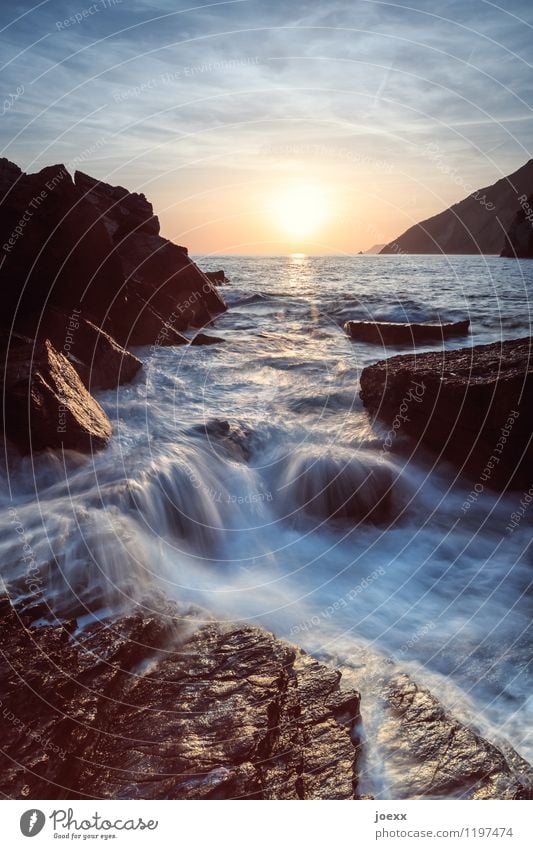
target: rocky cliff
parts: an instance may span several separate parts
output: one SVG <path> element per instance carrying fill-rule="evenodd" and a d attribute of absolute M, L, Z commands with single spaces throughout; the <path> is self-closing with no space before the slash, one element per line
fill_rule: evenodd
<path fill-rule="evenodd" d="M 63 164 L 52 166 L 30 175 L 6 159 L 0 159 L 0 279 L 3 297 L 0 311 L 2 384 L 5 394 L 4 432 L 23 451 L 47 447 L 66 447 L 88 450 L 104 446 L 112 431 L 104 412 L 89 394 L 91 390 L 108 389 L 132 379 L 142 365 L 127 349 L 133 345 L 179 345 L 188 342 L 180 331 L 206 324 L 226 307 L 215 286 L 189 258 L 186 249 L 159 236 L 159 222 L 145 196 L 107 184 L 76 171 L 74 180 Z"/>
<path fill-rule="evenodd" d="M 524 193 L 528 195 L 533 192 L 533 160 L 529 160 L 526 164 L 516 171 L 491 185 L 478 190 L 450 208 L 411 227 L 381 249 L 380 254 L 412 253 L 417 254 L 500 254 L 505 241 L 505 236 L 516 214 L 519 204 L 518 197 Z"/>
<path fill-rule="evenodd" d="M 525 258 L 533 258 L 533 193 L 528 197 L 524 194 L 518 198 L 520 207 L 512 221 L 508 231 L 506 235 L 505 244 L 501 254 L 502 257 Z"/>

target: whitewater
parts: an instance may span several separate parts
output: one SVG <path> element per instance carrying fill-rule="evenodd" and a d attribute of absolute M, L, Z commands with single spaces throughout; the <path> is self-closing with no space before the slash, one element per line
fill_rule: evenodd
<path fill-rule="evenodd" d="M 367 364 L 409 350 L 352 342 L 342 328 L 348 319 L 411 321 L 471 320 L 470 336 L 445 341 L 448 349 L 531 335 L 532 262 L 487 257 L 420 257 L 402 256 L 294 257 L 197 257 L 203 269 L 224 268 L 231 282 L 222 291 L 230 309 L 203 331 L 224 338 L 222 345 L 135 349 L 145 368 L 133 383 L 96 395 L 115 427 L 110 447 L 88 458 L 72 452 L 46 452 L 24 459 L 8 450 L 3 466 L 0 551 L 3 581 L 15 602 L 43 594 L 50 608 L 42 622 L 76 616 L 79 629 L 136 605 L 156 610 L 163 594 L 176 600 L 185 616 L 194 610 L 200 622 L 213 616 L 259 624 L 346 671 L 360 688 L 367 732 L 378 719 L 371 683 L 382 663 L 391 661 L 429 687 L 450 710 L 491 739 L 509 741 L 524 758 L 532 759 L 529 659 L 531 655 L 531 510 L 510 533 L 508 526 L 523 493 L 496 493 L 485 487 L 466 512 L 462 508 L 473 487 L 455 468 L 418 449 L 397 430 L 387 443 L 388 428 L 372 423 L 359 397 L 359 375 Z M 420 346 L 422 351 L 439 349 L 440 345 Z"/>

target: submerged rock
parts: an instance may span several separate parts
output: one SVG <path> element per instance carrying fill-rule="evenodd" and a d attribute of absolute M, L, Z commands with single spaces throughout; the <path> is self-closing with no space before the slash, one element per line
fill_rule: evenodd
<path fill-rule="evenodd" d="M 530 400 L 533 387 L 532 338 L 521 339 L 461 349 L 392 357 L 365 368 L 361 374 L 361 399 L 371 413 L 396 428 L 398 433 L 408 434 L 438 453 L 439 459 L 452 461 L 486 485 L 501 488 L 509 484 L 519 487 L 530 484 L 533 453 L 531 442 L 531 409 Z"/>
<path fill-rule="evenodd" d="M 61 448 L 88 451 L 104 448 L 112 434 L 112 427 L 106 414 L 84 386 L 77 372 L 64 354 L 58 352 L 48 339 L 42 343 L 18 345 L 10 349 L 8 356 L 4 358 L 3 390 L 5 394 L 4 423 L 5 435 L 24 453 L 47 448 Z"/>
<path fill-rule="evenodd" d="M 353 340 L 386 345 L 414 345 L 437 341 L 454 336 L 467 334 L 470 323 L 469 319 L 456 322 L 434 324 L 379 321 L 347 321 L 343 327 Z"/>
<path fill-rule="evenodd" d="M 302 514 L 322 520 L 348 519 L 355 522 L 390 522 L 400 515 L 403 502 L 401 495 L 401 482 L 394 479 L 391 469 L 386 463 L 379 463 L 372 457 L 337 454 L 326 452 L 319 453 L 299 450 L 289 458 L 283 458 L 278 469 L 274 466 L 276 486 L 284 515 L 295 517 Z"/>
<path fill-rule="evenodd" d="M 193 345 L 212 345 L 222 343 L 226 340 L 219 337 L 212 336 L 202 333 L 198 333 L 191 339 L 190 344 Z"/>
<path fill-rule="evenodd" d="M 220 269 L 221 270 L 204 272 L 205 276 L 215 285 L 220 285 L 227 284 L 229 281 L 225 274 L 224 270 Z"/>
<path fill-rule="evenodd" d="M 353 799 L 356 793 L 359 710 L 359 694 L 339 689 L 340 673 L 321 664 L 294 647 L 253 626 L 218 623 L 200 627 L 178 615 L 177 609 L 161 606 L 161 614 L 138 613 L 91 625 L 82 633 L 74 633 L 76 622 L 34 627 L 4 598 L 0 603 L 0 636 L 6 661 L 0 667 L 2 745 L 0 789 L 4 795 L 15 798 L 287 799 Z"/>

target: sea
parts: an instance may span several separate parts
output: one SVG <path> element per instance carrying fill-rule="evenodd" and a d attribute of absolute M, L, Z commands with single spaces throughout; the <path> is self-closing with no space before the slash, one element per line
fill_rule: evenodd
<path fill-rule="evenodd" d="M 507 742 L 532 761 L 531 643 L 532 501 L 513 530 L 508 529 L 524 493 L 499 493 L 484 486 L 472 496 L 473 482 L 437 456 L 418 448 L 398 428 L 391 448 L 384 446 L 388 428 L 372 421 L 359 396 L 361 369 L 376 361 L 413 350 L 350 341 L 342 325 L 349 319 L 436 322 L 470 318 L 470 335 L 419 347 L 420 352 L 470 346 L 531 335 L 533 262 L 478 256 L 294 256 L 196 256 L 203 270 L 223 268 L 230 282 L 221 288 L 229 309 L 203 331 L 224 339 L 219 345 L 135 349 L 145 367 L 133 383 L 96 395 L 113 423 L 114 435 L 107 449 L 88 457 L 71 452 L 47 452 L 24 458 L 8 453 L 3 464 L 0 551 L 3 581 L 15 601 L 43 593 L 50 610 L 39 622 L 76 617 L 79 630 L 131 608 L 160 609 L 162 595 L 174 599 L 183 615 L 194 613 L 200 623 L 212 617 L 261 625 L 323 660 L 356 673 L 367 727 L 375 726 L 378 707 L 373 682 L 385 663 L 407 672 L 421 686 L 427 686 L 453 714 L 492 740 Z M 373 794 L 394 799 L 392 785 L 375 787 Z M 27 572 L 30 558 L 37 578 L 31 587 Z"/>

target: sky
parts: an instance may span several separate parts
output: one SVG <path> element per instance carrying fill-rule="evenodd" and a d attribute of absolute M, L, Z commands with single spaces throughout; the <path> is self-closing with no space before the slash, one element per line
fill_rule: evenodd
<path fill-rule="evenodd" d="M 146 195 L 159 216 L 163 235 L 187 246 L 192 254 L 269 254 L 278 253 L 351 254 L 391 240 L 408 227 L 519 168 L 532 156 L 533 102 L 533 3 L 529 0 L 413 0 L 404 4 L 374 0 L 294 0 L 233 0 L 205 3 L 159 0 L 43 0 L 39 3 L 2 1 L 0 16 L 1 78 L 0 153 L 30 173 L 57 162 Z"/>

